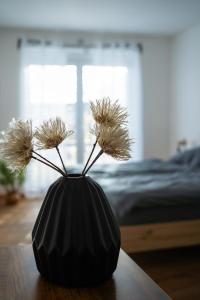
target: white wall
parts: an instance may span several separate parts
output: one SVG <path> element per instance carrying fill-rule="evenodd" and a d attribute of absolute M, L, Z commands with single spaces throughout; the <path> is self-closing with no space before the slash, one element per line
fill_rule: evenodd
<path fill-rule="evenodd" d="M 7 32 L 3 30 L 0 30 L 0 131 L 6 128 L 8 123 L 12 118 L 17 116 L 19 107 L 18 103 L 19 97 L 19 52 L 16 48 L 16 42 L 15 35 L 11 33 L 12 34 L 7 34 Z"/>
<path fill-rule="evenodd" d="M 192 143 L 200 144 L 200 25 L 192 28 L 180 34 L 173 39 L 172 48 L 172 75 L 171 79 L 172 87 L 171 108 L 170 110 L 171 114 L 170 119 L 171 123 L 170 134 L 170 138 L 171 152 L 173 152 L 176 146 L 177 141 L 184 138 L 188 139 Z"/>
<path fill-rule="evenodd" d="M 72 41 L 83 36 L 87 40 L 101 39 L 110 41 L 115 40 L 123 40 L 139 42 L 143 44 L 144 51 L 142 56 L 143 89 L 144 103 L 143 107 L 144 121 L 144 154 L 145 158 L 154 157 L 167 158 L 169 154 L 169 107 L 170 85 L 169 77 L 170 53 L 171 39 L 167 37 L 155 37 L 131 35 L 92 34 L 66 33 L 34 31 L 22 30 L 0 29 L 0 130 L 5 129 L 12 117 L 18 117 L 19 101 L 19 85 L 20 63 L 20 52 L 16 47 L 16 43 L 18 38 L 24 35 L 30 37 L 39 38 L 43 37 L 48 38 L 60 39 L 68 41 Z"/>
<path fill-rule="evenodd" d="M 168 158 L 169 154 L 169 108 L 170 86 L 170 51 L 171 43 L 170 39 L 158 38 L 150 38 L 144 40 L 143 70 L 144 94 L 144 153 L 146 158 L 157 157 L 164 158 Z"/>

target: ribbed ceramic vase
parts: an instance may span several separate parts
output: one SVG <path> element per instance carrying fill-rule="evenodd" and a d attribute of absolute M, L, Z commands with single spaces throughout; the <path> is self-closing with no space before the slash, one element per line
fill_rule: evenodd
<path fill-rule="evenodd" d="M 50 281 L 61 285 L 79 287 L 96 285 L 110 278 L 116 268 L 120 249 L 120 234 L 119 227 L 113 213 L 106 196 L 101 187 L 93 180 L 88 176 L 82 176 L 78 174 L 74 174 L 67 177 L 61 177 L 51 185 L 47 193 L 37 218 L 32 233 L 33 249 L 37 267 L 42 276 Z"/>

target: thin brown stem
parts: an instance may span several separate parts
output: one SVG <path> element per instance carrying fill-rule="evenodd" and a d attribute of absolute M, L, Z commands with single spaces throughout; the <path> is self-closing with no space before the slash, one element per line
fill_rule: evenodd
<path fill-rule="evenodd" d="M 82 176 L 83 175 L 88 165 L 94 151 L 97 144 L 98 139 L 98 137 L 93 145 L 93 147 L 91 151 L 85 166 L 82 172 Z"/>
<path fill-rule="evenodd" d="M 67 176 L 67 171 L 63 161 L 62 157 L 60 153 L 60 151 L 57 145 L 56 148 L 56 149 L 59 156 L 64 170 Z"/>
<path fill-rule="evenodd" d="M 49 164 L 46 162 L 32 155 L 31 158 L 32 158 L 48 166 L 61 174 L 61 175 L 66 176 L 65 173 L 52 166 L 53 165 Z"/>
<path fill-rule="evenodd" d="M 83 175 L 85 176 L 86 174 L 94 164 L 97 160 L 104 152 L 102 149 L 100 151 L 90 165 L 86 170 Z"/>
<path fill-rule="evenodd" d="M 41 158 L 49 164 L 51 165 L 59 171 L 62 171 L 60 168 L 46 158 L 44 157 L 40 154 L 33 150 L 32 151 L 32 152 Z"/>

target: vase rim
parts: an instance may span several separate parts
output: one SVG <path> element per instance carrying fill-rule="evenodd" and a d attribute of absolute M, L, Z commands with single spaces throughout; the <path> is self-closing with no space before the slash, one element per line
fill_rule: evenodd
<path fill-rule="evenodd" d="M 84 175 L 80 173 L 70 173 L 64 178 L 69 179 L 82 179 L 86 177 L 88 177 L 88 175 Z"/>

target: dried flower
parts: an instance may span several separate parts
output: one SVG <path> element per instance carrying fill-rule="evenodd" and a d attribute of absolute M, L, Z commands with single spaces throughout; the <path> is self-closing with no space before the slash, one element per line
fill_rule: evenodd
<path fill-rule="evenodd" d="M 2 138 L 0 142 L 0 153 L 2 158 L 6 161 L 7 161 L 9 167 L 13 170 L 19 170 L 23 168 L 30 162 L 32 154 L 33 146 L 32 142 L 33 136 L 32 129 L 32 125 L 31 121 L 24 121 L 18 120 L 20 121 L 13 120 L 9 125 L 9 126 L 8 130 L 4 133 L 2 133 Z"/>
<path fill-rule="evenodd" d="M 37 139 L 37 143 L 38 149 L 50 149 L 56 147 L 61 143 L 74 132 L 70 130 L 67 130 L 65 124 L 61 119 L 57 117 L 56 119 L 51 119 L 45 122 L 38 128 L 36 130 L 34 134 L 35 138 Z"/>
<path fill-rule="evenodd" d="M 93 132 L 95 133 L 96 137 L 98 137 L 98 143 L 102 150 L 107 154 L 118 160 L 127 160 L 131 157 L 130 155 L 130 151 L 131 139 L 129 138 L 128 131 L 126 127 L 117 126 L 113 127 L 103 126 L 96 126 Z"/>
<path fill-rule="evenodd" d="M 104 98 L 101 100 L 96 100 L 96 104 L 91 102 L 90 105 L 94 120 L 99 124 L 102 125 L 106 125 L 112 127 L 119 125 L 121 125 L 127 122 L 127 113 L 126 109 L 121 107 L 117 100 L 113 103 L 112 103 L 109 97 L 108 98 Z"/>

